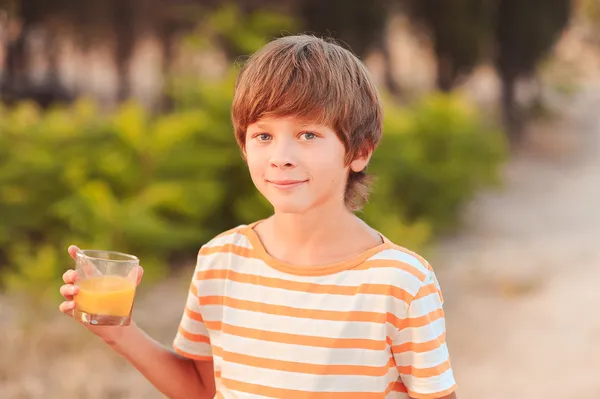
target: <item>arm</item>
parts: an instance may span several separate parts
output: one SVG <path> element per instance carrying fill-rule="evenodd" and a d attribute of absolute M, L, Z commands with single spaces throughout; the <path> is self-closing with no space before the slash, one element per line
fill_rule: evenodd
<path fill-rule="evenodd" d="M 137 369 L 160 391 L 171 399 L 186 399 L 191 398 L 208 399 L 213 397 L 215 393 L 215 386 L 213 374 L 213 363 L 209 361 L 197 361 L 185 358 L 158 343 L 143 332 L 133 321 L 128 327 L 86 326 L 86 327 L 132 364 Z M 76 273 L 70 269 L 63 277 L 66 284 L 61 288 L 61 293 L 67 300 L 60 305 L 60 310 L 70 316 L 74 307 L 73 296 L 77 294 L 78 287 L 73 285 L 76 278 Z"/>
<path fill-rule="evenodd" d="M 213 363 L 209 361 L 197 361 L 185 358 L 165 347 L 148 336 L 133 322 L 116 341 L 106 341 L 110 347 L 122 356 L 147 378 L 155 387 L 169 398 L 174 399 L 212 399 L 215 394 L 215 387 L 213 373 Z"/>
<path fill-rule="evenodd" d="M 105 342 L 114 350 L 126 359 L 138 370 L 160 391 L 171 399 L 184 399 L 193 398 L 206 399 L 213 398 L 215 393 L 215 385 L 212 361 L 203 361 L 188 359 L 163 346 L 144 333 L 133 321 L 128 327 L 119 327 L 97 326 L 86 325 L 85 327 Z M 73 298 L 78 292 L 78 287 L 74 284 L 77 278 L 77 273 L 73 270 L 69 270 L 62 276 L 65 284 L 59 289 L 66 301 L 59 306 L 60 311 L 71 317 L 75 306 Z M 77 251 L 77 247 L 71 245 L 69 252 L 73 258 Z M 143 273 L 141 266 L 138 275 L 138 285 L 141 280 Z"/>

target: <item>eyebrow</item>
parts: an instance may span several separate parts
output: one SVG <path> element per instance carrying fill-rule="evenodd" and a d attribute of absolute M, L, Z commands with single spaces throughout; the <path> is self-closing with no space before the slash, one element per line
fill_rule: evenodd
<path fill-rule="evenodd" d="M 311 127 L 316 128 L 321 127 L 321 125 L 317 123 L 305 122 L 300 122 L 299 121 L 298 126 L 302 128 Z M 260 129 L 268 130 L 271 126 L 269 125 L 270 124 L 258 122 L 254 125 Z"/>

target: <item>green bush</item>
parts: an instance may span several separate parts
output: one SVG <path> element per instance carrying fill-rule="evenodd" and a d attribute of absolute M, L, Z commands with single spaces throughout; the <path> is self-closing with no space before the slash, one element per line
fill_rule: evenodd
<path fill-rule="evenodd" d="M 397 215 L 406 224 L 428 226 L 433 235 L 444 232 L 456 225 L 462 205 L 466 204 L 479 189 L 491 184 L 499 183 L 499 167 L 506 155 L 506 147 L 502 132 L 485 122 L 482 115 L 469 101 L 457 94 L 435 93 L 422 99 L 412 106 L 400 108 L 387 103 L 383 139 L 370 167 L 378 179 L 372 200 L 365 210 L 365 217 L 377 226 L 390 221 L 385 215 Z M 396 236 L 398 242 L 406 242 L 406 236 Z M 397 221 L 393 221 L 389 229 L 393 232 Z M 412 243 L 418 246 L 421 242 Z"/>
<path fill-rule="evenodd" d="M 136 103 L 126 103 L 110 115 L 102 115 L 89 100 L 82 99 L 72 106 L 43 112 L 30 103 L 24 103 L 13 109 L 0 109 L 0 269 L 5 287 L 12 290 L 27 290 L 42 296 L 47 292 L 55 293 L 62 274 L 70 263 L 66 250 L 68 243 L 90 248 L 106 248 L 138 254 L 151 279 L 165 276 L 174 260 L 192 259 L 201 244 L 223 230 L 267 216 L 271 208 L 254 188 L 233 137 L 229 116 L 233 80 L 227 80 L 197 85 L 188 93 L 186 105 L 169 114 L 152 116 Z M 370 167 L 379 177 L 372 199 L 362 216 L 386 235 L 400 244 L 419 249 L 434 233 L 454 224 L 459 208 L 482 186 L 493 182 L 503 154 L 502 134 L 486 126 L 479 114 L 462 99 L 456 96 L 434 95 L 408 108 L 387 103 L 384 139 Z"/>

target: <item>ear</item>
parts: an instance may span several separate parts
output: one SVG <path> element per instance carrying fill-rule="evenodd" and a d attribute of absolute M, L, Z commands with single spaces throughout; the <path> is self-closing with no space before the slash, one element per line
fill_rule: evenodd
<path fill-rule="evenodd" d="M 357 157 L 350 163 L 350 170 L 357 173 L 365 170 L 370 160 L 373 153 L 373 149 L 366 149 L 358 153 Z"/>

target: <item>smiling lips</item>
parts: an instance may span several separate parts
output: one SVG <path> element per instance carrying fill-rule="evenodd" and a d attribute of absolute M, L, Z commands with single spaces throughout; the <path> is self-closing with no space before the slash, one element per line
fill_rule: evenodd
<path fill-rule="evenodd" d="M 304 183 L 308 181 L 309 180 L 267 180 L 267 182 L 271 184 L 273 186 L 280 189 L 291 189 L 299 186 Z"/>

